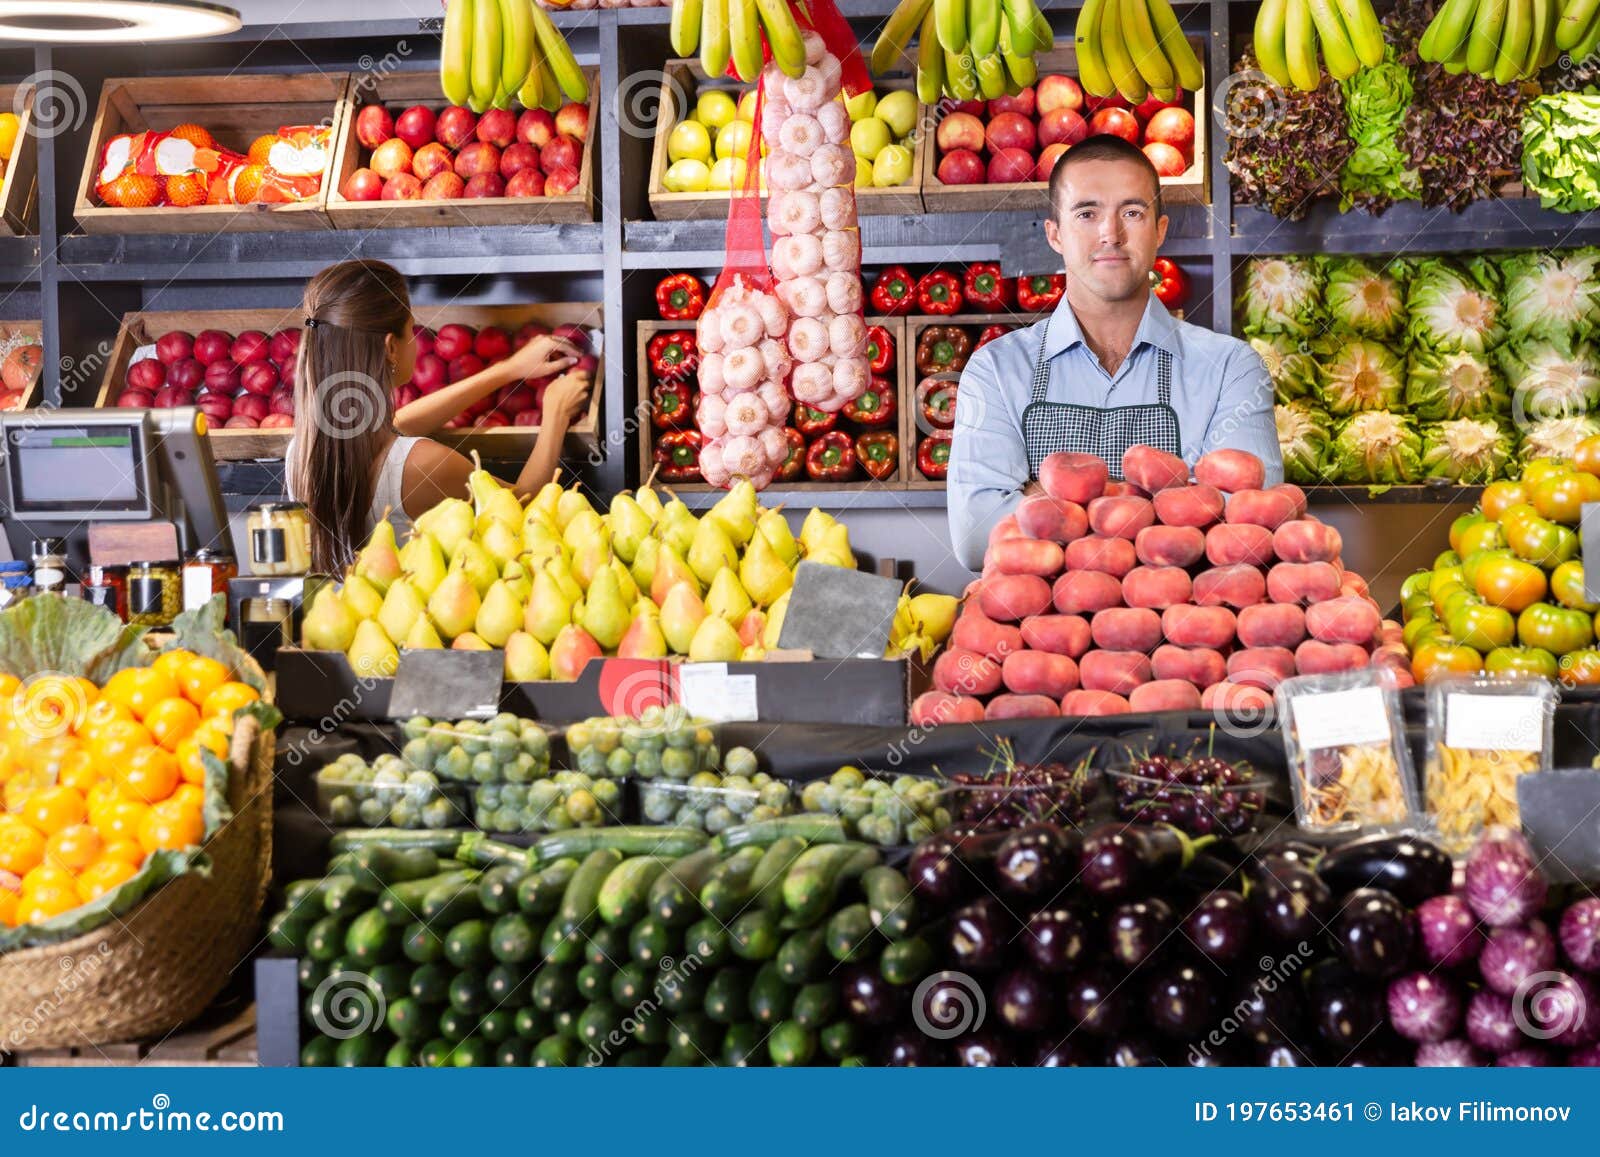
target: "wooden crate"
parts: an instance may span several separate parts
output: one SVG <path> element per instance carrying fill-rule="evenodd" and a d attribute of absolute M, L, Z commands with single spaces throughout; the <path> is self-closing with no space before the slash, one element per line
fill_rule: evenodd
<path fill-rule="evenodd" d="M 936 178 L 940 152 L 931 141 L 923 153 L 922 188 L 923 202 L 928 212 L 975 212 L 1026 211 L 1044 214 L 1047 209 L 1047 181 L 955 186 L 947 186 Z M 1207 132 L 1209 113 L 1202 90 L 1186 94 L 1195 124 L 1195 144 L 1190 168 L 1181 176 L 1162 178 L 1160 184 L 1165 204 L 1210 204 Z M 1071 42 L 1035 57 L 1040 76 L 1050 73 L 1077 75 L 1076 48 Z M 1189 38 L 1201 62 L 1206 60 L 1204 39 L 1196 35 Z"/>
<path fill-rule="evenodd" d="M 0 339 L 5 339 L 17 335 L 24 335 L 32 339 L 33 343 L 43 346 L 43 326 L 41 321 L 25 320 L 23 321 L 0 321 Z M 26 409 L 38 407 L 42 397 L 42 379 L 43 359 L 41 355 L 40 364 L 36 369 L 29 384 L 24 389 L 20 404 L 15 409 Z"/>
<path fill-rule="evenodd" d="M 632 423 L 638 427 L 638 458 L 640 483 L 649 478 L 655 464 L 653 455 L 656 431 L 650 420 L 650 392 L 653 385 L 648 363 L 647 348 L 650 339 L 657 334 L 682 329 L 695 330 L 696 321 L 643 320 L 636 322 L 636 382 Z M 770 487 L 786 491 L 836 491 L 844 487 L 856 486 L 898 490 L 905 488 L 904 449 L 902 427 L 895 425 L 897 436 L 902 437 L 901 464 L 893 477 L 880 481 L 871 480 L 863 475 L 848 483 L 817 482 L 804 478 L 791 482 L 774 481 Z M 906 405 L 901 368 L 905 363 L 905 318 L 868 315 L 865 319 L 868 326 L 880 325 L 889 330 L 896 344 L 897 356 L 896 368 L 890 379 L 897 386 L 897 399 L 902 423 Z M 701 483 L 664 483 L 677 492 L 704 492 L 720 489 Z"/>
<path fill-rule="evenodd" d="M 133 312 L 124 316 L 95 405 L 102 408 L 117 404 L 134 351 L 177 329 L 195 333 L 208 328 L 236 334 L 249 328 L 269 332 L 284 328 L 300 328 L 303 316 L 298 305 L 279 309 L 149 312 Z M 412 313 L 417 324 L 433 328 L 451 321 L 476 327 L 495 323 L 513 330 L 533 320 L 549 325 L 599 323 L 603 308 L 600 303 L 510 305 L 506 306 L 418 306 Z M 476 450 L 484 459 L 523 457 L 531 451 L 538 434 L 538 427 L 505 428 L 482 430 L 439 431 L 431 437 L 466 454 Z M 292 429 L 211 429 L 208 433 L 216 460 L 229 461 L 284 458 Z M 603 350 L 586 416 L 568 431 L 563 450 L 567 455 L 587 455 L 597 447 L 601 387 L 605 378 Z"/>
<path fill-rule="evenodd" d="M 667 137 L 688 111 L 682 106 L 703 87 L 726 88 L 733 96 L 747 87 L 727 77 L 709 81 L 697 60 L 670 60 L 664 63 L 648 187 L 648 200 L 656 220 L 725 219 L 729 213 L 730 194 L 726 192 L 667 192 L 663 178 L 670 163 L 667 154 Z M 920 189 L 924 171 L 925 146 L 921 126 L 930 122 L 925 106 L 919 105 L 916 134 L 913 144 L 912 173 L 910 184 L 893 188 L 860 187 L 856 188 L 858 215 L 921 214 L 924 204 Z M 892 79 L 875 83 L 877 91 L 913 89 L 911 79 Z M 763 191 L 761 200 L 764 213 L 768 196 Z"/>
<path fill-rule="evenodd" d="M 102 89 L 73 211 L 79 225 L 87 233 L 167 233 L 328 229 L 326 202 L 335 154 L 330 141 L 329 162 L 319 194 L 306 201 L 290 204 L 211 205 L 130 209 L 99 205 L 93 195 L 104 147 L 115 134 L 169 130 L 186 121 L 203 125 L 222 146 L 245 154 L 254 138 L 288 125 L 326 124 L 332 128 L 349 79 L 347 74 L 310 71 L 296 74 L 137 77 L 107 80 Z"/>
<path fill-rule="evenodd" d="M 225 1000 L 212 1007 L 196 1021 L 166 1036 L 146 1040 L 95 1046 L 88 1045 L 18 1052 L 13 1059 L 18 1067 L 52 1068 L 73 1067 L 180 1067 L 203 1066 L 255 1067 L 258 1063 L 256 1005 Z"/>
<path fill-rule="evenodd" d="M 37 144 L 32 128 L 32 111 L 35 93 L 31 90 L 24 100 L 12 156 L 0 181 L 0 228 L 16 236 L 37 234 Z M 21 85 L 0 86 L 0 111 L 13 110 Z"/>
<path fill-rule="evenodd" d="M 347 178 L 369 158 L 356 136 L 355 121 L 361 107 L 373 103 L 403 107 L 422 105 L 436 111 L 448 106 L 436 69 L 425 72 L 407 72 L 378 77 L 355 77 L 341 101 L 334 148 L 333 177 L 327 189 L 327 208 L 335 229 L 359 229 L 461 225 L 484 226 L 590 222 L 594 220 L 594 145 L 599 131 L 599 71 L 585 70 L 590 82 L 589 126 L 580 161 L 578 184 L 569 193 L 552 196 L 455 199 L 447 201 L 349 201 L 340 193 Z"/>

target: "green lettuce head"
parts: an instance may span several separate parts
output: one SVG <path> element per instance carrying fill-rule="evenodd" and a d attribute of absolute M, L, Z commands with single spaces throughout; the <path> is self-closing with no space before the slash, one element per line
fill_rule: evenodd
<path fill-rule="evenodd" d="M 1329 457 L 1330 471 L 1340 482 L 1375 485 L 1390 485 L 1415 482 L 1420 474 L 1421 439 L 1412 420 L 1405 415 L 1386 411 L 1370 411 L 1357 414 L 1341 423 L 1331 445 Z"/>
<path fill-rule="evenodd" d="M 1306 336 L 1317 331 L 1320 300 L 1320 287 L 1315 264 L 1310 258 L 1286 257 L 1255 258 L 1246 263 L 1238 304 L 1246 332 L 1251 334 L 1278 333 Z"/>
<path fill-rule="evenodd" d="M 1512 416 L 1520 421 L 1564 417 L 1588 412 L 1600 405 L 1600 354 L 1588 343 L 1569 344 L 1566 340 L 1542 340 L 1530 339 L 1514 345 L 1503 345 L 1496 353 L 1509 383 L 1513 383 Z"/>
<path fill-rule="evenodd" d="M 1404 364 L 1382 344 L 1371 340 L 1357 338 L 1338 341 L 1329 340 L 1330 355 L 1321 362 L 1320 397 L 1330 415 L 1343 416 L 1363 411 L 1389 409 L 1399 406 L 1405 386 Z"/>
<path fill-rule="evenodd" d="M 1276 428 L 1287 481 L 1304 485 L 1328 482 L 1325 465 L 1331 434 L 1331 421 L 1326 413 L 1304 399 L 1275 405 Z"/>
<path fill-rule="evenodd" d="M 1404 285 L 1387 268 L 1379 269 L 1360 258 L 1331 258 L 1324 261 L 1325 279 L 1324 299 L 1331 322 L 1337 327 L 1372 338 L 1391 339 L 1403 332 L 1406 320 Z"/>
<path fill-rule="evenodd" d="M 1536 251 L 1512 255 L 1500 262 L 1504 284 L 1504 322 L 1510 337 L 1567 338 L 1592 329 L 1600 320 L 1600 277 L 1596 277 L 1600 254 L 1591 248 L 1560 254 L 1548 254 Z"/>
<path fill-rule="evenodd" d="M 1425 477 L 1471 485 L 1487 483 L 1503 475 L 1513 453 L 1515 438 L 1509 426 L 1492 417 L 1451 419 L 1422 426 L 1422 466 Z"/>
<path fill-rule="evenodd" d="M 1503 381 L 1486 358 L 1467 351 L 1442 352 L 1419 346 L 1410 354 L 1405 393 L 1405 403 L 1412 413 L 1420 419 L 1434 421 L 1509 411 L 1511 399 Z"/>
<path fill-rule="evenodd" d="M 1407 297 L 1408 331 L 1418 344 L 1440 350 L 1466 350 L 1482 355 L 1501 341 L 1502 329 L 1494 268 L 1485 258 L 1458 263 L 1440 259 L 1420 262 L 1410 284 Z"/>
<path fill-rule="evenodd" d="M 1299 339 L 1288 335 L 1271 334 L 1249 339 L 1249 344 L 1261 358 L 1272 380 L 1276 397 L 1281 401 L 1310 396 L 1316 392 L 1317 363 Z"/>
<path fill-rule="evenodd" d="M 1600 419 L 1592 415 L 1576 415 L 1535 420 L 1520 426 L 1519 457 L 1523 463 L 1546 457 L 1571 460 L 1579 443 L 1600 432 Z"/>

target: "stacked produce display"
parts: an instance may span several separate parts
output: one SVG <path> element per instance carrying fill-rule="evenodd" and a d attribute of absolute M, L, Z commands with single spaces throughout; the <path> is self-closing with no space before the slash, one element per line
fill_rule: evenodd
<path fill-rule="evenodd" d="M 529 322 L 510 332 L 504 327 L 489 324 L 478 329 L 454 322 L 443 325 L 436 330 L 414 326 L 417 351 L 412 379 L 397 386 L 394 400 L 396 409 L 500 362 L 537 336 L 550 335 L 575 347 L 580 353 L 573 369 L 593 375 L 598 365 L 588 333 L 580 325 L 566 324 L 551 327 L 538 322 Z M 529 379 L 500 388 L 447 422 L 445 429 L 539 426 L 541 420 L 543 395 L 554 375 Z"/>
<path fill-rule="evenodd" d="M 162 335 L 149 347 L 143 347 L 129 363 L 114 404 L 120 407 L 163 409 L 195 405 L 215 427 L 234 429 L 291 429 L 294 423 L 296 378 L 301 329 L 285 328 L 269 334 L 259 329 L 232 334 L 213 328 L 193 333 L 178 328 Z"/>
<path fill-rule="evenodd" d="M 0 325 L 0 410 L 20 409 L 27 393 L 37 379 L 42 365 L 43 351 L 36 334 Z"/>
<path fill-rule="evenodd" d="M 105 143 L 99 158 L 94 194 L 101 205 L 132 209 L 159 206 L 190 207 L 202 205 L 289 204 L 314 199 L 320 192 L 330 157 L 332 134 L 328 125 L 290 125 L 239 144 L 246 152 L 238 152 L 219 142 L 204 125 L 188 122 L 168 130 L 116 134 Z"/>
<path fill-rule="evenodd" d="M 1054 46 L 1054 30 L 1032 0 L 1008 0 L 1004 3 L 990 3 L 980 0 L 900 0 L 871 51 L 871 68 L 877 75 L 898 67 L 914 33 L 917 37 L 915 64 L 918 97 L 924 104 L 937 104 L 943 95 L 958 101 L 995 98 L 1032 83 L 1038 74 L 1033 56 Z"/>
<path fill-rule="evenodd" d="M 587 77 L 577 63 L 564 37 L 535 0 L 448 0 L 440 52 L 441 89 L 452 104 L 469 106 L 473 112 L 509 108 L 513 98 L 525 108 L 554 112 L 563 99 L 586 104 L 589 93 Z"/>

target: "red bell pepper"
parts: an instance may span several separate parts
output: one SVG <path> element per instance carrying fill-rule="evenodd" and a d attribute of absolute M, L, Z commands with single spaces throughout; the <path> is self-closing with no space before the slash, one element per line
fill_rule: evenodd
<path fill-rule="evenodd" d="M 916 297 L 919 311 L 924 314 L 936 316 L 949 316 L 961 312 L 963 298 L 960 281 L 953 274 L 940 270 L 936 270 L 923 276 L 917 285 Z"/>
<path fill-rule="evenodd" d="M 864 471 L 874 480 L 882 480 L 891 476 L 898 467 L 898 439 L 895 434 L 885 431 L 861 434 L 855 441 L 855 457 Z"/>
<path fill-rule="evenodd" d="M 794 427 L 807 438 L 834 430 L 838 420 L 838 413 L 818 410 L 802 403 L 795 406 L 793 413 Z"/>
<path fill-rule="evenodd" d="M 695 335 L 685 329 L 656 334 L 647 345 L 647 356 L 651 373 L 659 380 L 669 381 L 688 376 L 697 369 L 699 361 Z"/>
<path fill-rule="evenodd" d="M 873 325 L 867 328 L 867 349 L 866 354 L 871 372 L 875 374 L 884 374 L 893 366 L 895 359 L 895 344 L 892 336 L 885 327 Z"/>
<path fill-rule="evenodd" d="M 1188 296 L 1190 289 L 1189 277 L 1173 260 L 1164 257 L 1155 259 L 1152 274 L 1154 282 L 1154 292 L 1160 302 L 1170 310 L 1181 308 Z"/>
<path fill-rule="evenodd" d="M 945 431 L 938 431 L 924 437 L 918 447 L 917 456 L 918 469 L 923 476 L 931 480 L 946 480 L 948 473 L 948 466 L 953 435 Z"/>
<path fill-rule="evenodd" d="M 972 338 L 961 325 L 934 325 L 923 328 L 918 337 L 915 360 L 917 372 L 923 375 L 948 371 L 958 372 L 965 368 L 972 350 Z"/>
<path fill-rule="evenodd" d="M 679 482 L 695 480 L 701 477 L 698 460 L 703 438 L 698 430 L 680 430 L 664 434 L 656 443 L 653 457 L 659 467 L 657 478 L 664 482 Z"/>
<path fill-rule="evenodd" d="M 706 290 L 699 278 L 689 273 L 669 274 L 660 281 L 655 290 L 655 297 L 661 317 L 666 320 L 691 320 L 699 317 L 705 305 Z"/>
<path fill-rule="evenodd" d="M 779 481 L 793 481 L 801 477 L 805 470 L 806 447 L 805 439 L 798 430 L 790 427 L 784 430 L 785 438 L 789 448 L 787 457 L 775 474 L 775 479 Z"/>
<path fill-rule="evenodd" d="M 1031 313 L 1053 310 L 1064 295 L 1065 285 L 1065 274 L 1051 275 L 1038 275 L 1019 277 L 1017 281 L 1017 300 L 1019 309 L 1024 312 Z"/>
<path fill-rule="evenodd" d="M 930 377 L 923 380 L 917 387 L 917 398 L 921 419 L 924 425 L 939 429 L 953 428 L 958 392 L 958 381 Z"/>
<path fill-rule="evenodd" d="M 1010 308 L 1013 300 L 1013 282 L 1001 275 L 1000 265 L 995 262 L 975 262 L 968 267 L 964 276 L 963 289 L 967 304 L 973 312 L 1002 312 Z"/>
<path fill-rule="evenodd" d="M 999 337 L 1012 331 L 1014 327 L 1007 324 L 991 324 L 982 329 L 975 344 L 974 349 L 980 348 Z"/>
<path fill-rule="evenodd" d="M 836 482 L 849 480 L 854 474 L 856 465 L 854 446 L 851 436 L 837 429 L 823 434 L 811 443 L 806 453 L 806 472 L 812 480 Z"/>
<path fill-rule="evenodd" d="M 910 313 L 916 302 L 915 279 L 903 266 L 894 265 L 883 270 L 874 282 L 868 298 L 873 313 L 900 315 Z"/>
<path fill-rule="evenodd" d="M 897 413 L 894 386 L 885 378 L 873 376 L 867 390 L 845 406 L 843 413 L 846 418 L 863 426 L 874 427 L 888 425 Z"/>
<path fill-rule="evenodd" d="M 673 429 L 693 424 L 693 392 L 687 381 L 662 382 L 651 390 L 651 410 L 652 424 L 658 429 Z"/>

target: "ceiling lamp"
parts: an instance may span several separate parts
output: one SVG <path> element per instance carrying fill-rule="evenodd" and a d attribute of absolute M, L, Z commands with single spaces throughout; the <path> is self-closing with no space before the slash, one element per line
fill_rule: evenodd
<path fill-rule="evenodd" d="M 0 41 L 22 41 L 67 44 L 125 44 L 194 39 L 221 35 L 238 30 L 242 24 L 237 10 L 196 0 L 0 0 Z"/>

